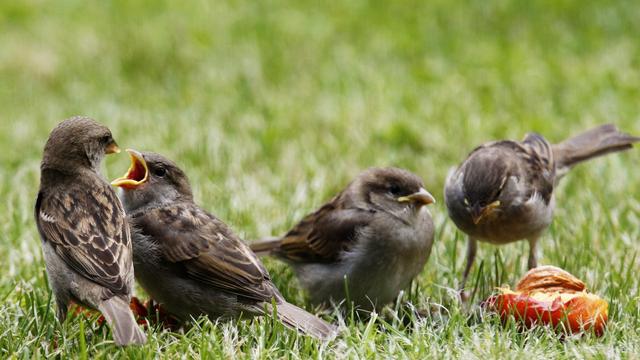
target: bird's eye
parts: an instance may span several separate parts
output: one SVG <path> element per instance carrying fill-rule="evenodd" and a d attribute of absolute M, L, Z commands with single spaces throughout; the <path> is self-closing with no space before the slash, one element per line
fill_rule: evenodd
<path fill-rule="evenodd" d="M 153 171 L 154 175 L 158 176 L 159 177 L 164 177 L 166 173 L 166 169 L 161 167 L 157 168 L 156 167 Z"/>
<path fill-rule="evenodd" d="M 401 188 L 397 184 L 393 184 L 389 186 L 389 192 L 393 195 L 399 195 L 401 192 Z"/>
<path fill-rule="evenodd" d="M 102 137 L 101 140 L 102 143 L 108 144 L 112 142 L 112 137 L 110 135 L 106 135 Z"/>

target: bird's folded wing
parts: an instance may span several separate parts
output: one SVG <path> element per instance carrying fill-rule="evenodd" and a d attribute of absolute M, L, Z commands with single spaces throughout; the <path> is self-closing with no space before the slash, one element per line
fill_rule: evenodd
<path fill-rule="evenodd" d="M 143 234 L 154 238 L 160 245 L 167 260 L 182 265 L 190 278 L 208 285 L 253 301 L 271 301 L 271 298 L 280 296 L 272 284 L 268 273 L 256 256 L 243 241 L 239 238 L 220 220 L 193 204 L 180 204 L 155 209 L 133 219 L 136 226 L 141 229 Z"/>
<path fill-rule="evenodd" d="M 554 157 L 551 144 L 543 137 L 539 134 L 535 133 L 528 133 L 525 137 L 522 143 L 528 153 L 539 162 L 535 165 L 540 166 L 541 170 L 546 170 L 551 172 L 555 170 Z"/>
<path fill-rule="evenodd" d="M 308 215 L 304 218 L 282 238 L 281 246 L 276 252 L 279 256 L 292 261 L 330 262 L 338 260 L 341 253 L 349 250 L 353 247 L 359 230 L 371 222 L 376 211 L 365 209 L 355 207 L 349 208 L 341 208 L 336 198 L 323 206 L 315 212 Z"/>
<path fill-rule="evenodd" d="M 121 204 L 112 190 L 106 184 L 88 189 L 77 189 L 73 191 L 58 191 L 47 193 L 39 192 L 36 203 L 35 214 L 37 226 L 43 241 L 51 244 L 59 256 L 74 270 L 88 279 L 107 288 L 115 294 L 126 294 L 130 292 L 128 280 L 132 273 L 131 242 L 129 230 Z"/>
<path fill-rule="evenodd" d="M 536 133 L 528 133 L 521 144 L 524 150 L 522 156 L 527 159 L 527 172 L 529 175 L 530 187 L 533 191 L 531 195 L 533 196 L 537 194 L 548 203 L 549 203 L 553 190 L 556 179 L 556 167 L 553 153 L 551 145 L 544 137 Z"/>

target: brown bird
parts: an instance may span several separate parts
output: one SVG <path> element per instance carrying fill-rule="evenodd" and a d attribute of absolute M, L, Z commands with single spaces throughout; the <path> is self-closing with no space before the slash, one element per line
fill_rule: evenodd
<path fill-rule="evenodd" d="M 122 205 L 113 190 L 100 174 L 100 165 L 105 155 L 120 151 L 109 129 L 86 117 L 75 117 L 64 121 L 54 128 L 45 146 L 41 169 L 41 183 L 35 206 L 35 218 L 42 242 L 43 252 L 50 284 L 58 306 L 57 317 L 61 322 L 65 321 L 69 303 L 73 301 L 102 312 L 112 330 L 115 343 L 119 345 L 142 344 L 147 338 L 137 325 L 129 307 L 134 278 L 132 261 L 130 232 Z"/>
<path fill-rule="evenodd" d="M 630 149 L 640 138 L 619 132 L 613 124 L 600 126 L 560 143 L 552 145 L 540 135 L 535 133 L 528 134 L 522 142 L 506 140 L 487 143 L 476 148 L 456 170 L 450 173 L 445 186 L 445 201 L 451 218 L 459 229 L 469 236 L 466 258 L 466 265 L 461 286 L 463 290 L 476 255 L 478 240 L 498 245 L 525 239 L 529 240 L 530 248 L 528 268 L 537 267 L 537 246 L 539 238 L 551 223 L 555 204 L 554 189 L 561 176 L 578 163 L 609 153 Z"/>
<path fill-rule="evenodd" d="M 243 316 L 265 315 L 274 312 L 285 325 L 321 339 L 330 339 L 336 335 L 336 327 L 287 302 L 273 284 L 268 273 L 256 256 L 242 240 L 223 222 L 194 203 L 191 189 L 187 176 L 173 162 L 158 154 L 128 150 L 132 163 L 124 177 L 114 180 L 111 184 L 123 188 L 122 197 L 133 231 L 134 265 L 138 281 L 154 300 L 158 301 L 169 312 L 184 321 L 203 314 L 212 318 L 233 319 Z"/>
<path fill-rule="evenodd" d="M 292 266 L 302 287 L 308 292 L 313 303 L 318 304 L 348 300 L 361 309 L 367 310 L 380 307 L 394 300 L 422 270 L 430 254 L 434 236 L 434 228 L 430 214 L 425 206 L 436 201 L 425 189 L 421 179 L 408 171 L 396 168 L 372 168 L 363 172 L 339 194 L 314 212 L 305 217 L 281 238 L 252 243 L 251 248 L 259 254 L 271 254 Z"/>

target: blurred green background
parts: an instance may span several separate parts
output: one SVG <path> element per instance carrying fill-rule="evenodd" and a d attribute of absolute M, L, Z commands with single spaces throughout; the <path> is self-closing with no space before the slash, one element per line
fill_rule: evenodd
<path fill-rule="evenodd" d="M 289 333 L 269 339 L 266 346 L 251 336 L 266 323 L 216 326 L 182 337 L 159 332 L 148 347 L 132 351 L 129 356 L 154 356 L 154 346 L 166 355 L 204 354 L 266 357 L 453 356 L 618 356 L 640 352 L 638 293 L 640 214 L 640 153 L 636 150 L 578 167 L 560 185 L 555 223 L 543 240 L 543 264 L 563 265 L 611 302 L 612 330 L 601 340 L 558 342 L 550 331 L 527 334 L 502 329 L 497 323 L 473 321 L 451 295 L 461 275 L 465 239 L 447 219 L 441 191 L 448 171 L 478 144 L 498 138 L 519 138 L 533 129 L 554 142 L 599 123 L 614 122 L 628 132 L 640 134 L 640 4 L 636 1 L 354 1 L 321 3 L 309 1 L 42 1 L 29 0 L 0 2 L 0 274 L 0 294 L 4 300 L 0 314 L 0 356 L 77 352 L 77 321 L 60 330 L 46 310 L 47 293 L 37 232 L 31 215 L 38 184 L 40 155 L 50 129 L 71 115 L 88 115 L 111 128 L 120 146 L 159 152 L 175 160 L 191 178 L 197 200 L 248 239 L 279 234 L 346 185 L 362 168 L 390 165 L 405 167 L 421 176 L 439 201 L 431 210 L 437 225 L 436 243 L 430 261 L 411 291 L 410 300 L 421 306 L 443 305 L 448 311 L 445 322 L 416 321 L 408 333 L 393 326 L 369 333 L 367 324 L 350 324 L 348 334 L 322 351 Z M 500 247 L 483 246 L 473 274 L 480 296 L 487 296 L 495 286 L 514 283 L 525 271 L 525 243 Z M 276 261 L 265 261 L 282 292 L 295 302 L 306 304 L 288 269 Z M 112 179 L 127 170 L 126 155 L 107 158 L 105 175 Z M 99 343 L 109 335 L 89 339 L 90 355 L 106 356 L 116 349 Z M 62 334 L 69 349 L 51 347 L 51 334 Z M 194 351 L 190 342 L 205 335 L 211 340 Z M 231 347 L 231 353 L 209 347 L 218 340 Z M 229 331 L 248 337 L 246 342 L 225 335 Z"/>

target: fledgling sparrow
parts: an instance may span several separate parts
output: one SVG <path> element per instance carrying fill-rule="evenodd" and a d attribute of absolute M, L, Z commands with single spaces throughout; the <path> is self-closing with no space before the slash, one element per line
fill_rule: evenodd
<path fill-rule="evenodd" d="M 555 204 L 553 191 L 560 177 L 576 164 L 598 156 L 631 148 L 640 138 L 619 132 L 614 125 L 606 124 L 592 129 L 558 144 L 551 144 L 539 134 L 529 133 L 522 142 L 506 140 L 487 143 L 476 148 L 458 168 L 449 174 L 445 187 L 445 200 L 449 215 L 459 229 L 468 235 L 466 262 L 461 288 L 463 290 L 477 251 L 477 241 L 487 242 L 498 245 L 525 239 L 529 240 L 530 250 L 528 264 L 529 269 L 537 267 L 537 244 L 541 235 L 551 223 Z"/>
<path fill-rule="evenodd" d="M 41 167 L 41 183 L 35 206 L 35 220 L 41 237 L 43 252 L 50 284 L 57 303 L 57 317 L 61 322 L 65 321 L 69 304 L 73 301 L 100 311 L 104 316 L 112 330 L 115 343 L 119 345 L 142 344 L 147 340 L 135 321 L 129 306 L 134 281 L 130 232 L 122 205 L 114 191 L 100 174 L 100 165 L 105 155 L 120 151 L 109 129 L 86 117 L 74 117 L 64 121 L 53 129 L 45 146 Z"/>
<path fill-rule="evenodd" d="M 371 168 L 361 173 L 340 193 L 316 211 L 306 216 L 281 238 L 252 243 L 251 248 L 258 254 L 270 254 L 288 263 L 293 269 L 301 285 L 308 293 L 313 304 L 324 304 L 346 300 L 363 310 L 378 308 L 394 300 L 422 270 L 430 254 L 434 236 L 434 226 L 426 205 L 436 202 L 433 196 L 426 191 L 421 179 L 408 171 L 396 168 Z"/>
<path fill-rule="evenodd" d="M 323 340 L 332 338 L 336 333 L 336 327 L 287 302 L 273 284 L 268 273 L 257 257 L 249 248 L 225 223 L 195 204 L 187 176 L 175 163 L 158 154 L 148 152 L 140 153 L 134 150 L 126 150 L 130 153 L 132 164 L 124 177 L 114 180 L 111 185 L 122 187 L 122 198 L 133 232 L 134 265 L 137 279 L 144 289 L 171 314 L 185 321 L 203 314 L 212 318 L 233 319 L 246 315 L 250 316 L 271 314 L 273 301 L 278 318 L 286 325 Z"/>

